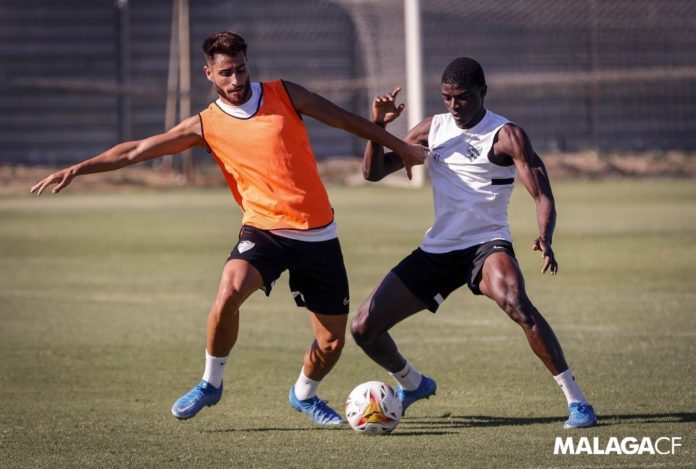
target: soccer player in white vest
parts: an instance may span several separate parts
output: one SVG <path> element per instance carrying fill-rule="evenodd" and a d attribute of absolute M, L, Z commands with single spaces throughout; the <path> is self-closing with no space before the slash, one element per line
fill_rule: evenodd
<path fill-rule="evenodd" d="M 447 112 L 428 117 L 409 131 L 405 141 L 429 146 L 428 169 L 432 182 L 436 218 L 419 247 L 392 269 L 361 305 L 351 324 L 351 332 L 356 342 L 370 358 L 387 370 L 398 383 L 397 393 L 405 409 L 416 401 L 434 395 L 437 388 L 435 380 L 421 373 L 401 355 L 388 330 L 409 316 L 426 309 L 434 312 L 452 291 L 466 284 L 474 294 L 482 294 L 495 301 L 504 312 L 522 328 L 533 351 L 542 361 L 564 392 L 570 413 L 564 428 L 594 427 L 597 421 L 594 410 L 578 387 L 554 332 L 526 294 L 523 276 L 514 254 L 507 216 L 507 209 L 516 176 L 535 201 L 539 234 L 531 248 L 540 252 L 543 260 L 542 273 L 558 274 L 558 264 L 551 246 L 556 218 L 555 203 L 546 169 L 523 129 L 483 106 L 487 90 L 483 69 L 477 61 L 467 57 L 460 57 L 451 62 L 444 71 L 441 82 L 441 93 Z M 369 141 L 364 154 L 363 169 L 365 179 L 376 181 L 403 167 L 402 160 L 394 153 L 384 153 L 383 146 Z M 385 126 L 400 116 L 405 104 L 396 105 L 397 89 L 373 100 L 372 119 L 378 125 Z"/>

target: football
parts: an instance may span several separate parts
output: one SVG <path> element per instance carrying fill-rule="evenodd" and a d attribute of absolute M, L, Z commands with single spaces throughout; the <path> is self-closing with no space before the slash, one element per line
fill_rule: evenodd
<path fill-rule="evenodd" d="M 402 406 L 392 387 L 382 382 L 376 381 L 369 381 L 359 385 L 352 390 L 345 405 L 345 412 L 348 423 L 355 431 L 370 435 L 379 435 L 391 433 L 399 423 L 402 413 Z"/>

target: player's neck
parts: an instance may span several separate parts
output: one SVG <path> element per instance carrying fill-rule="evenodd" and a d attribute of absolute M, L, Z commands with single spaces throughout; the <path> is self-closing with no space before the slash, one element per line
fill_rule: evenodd
<path fill-rule="evenodd" d="M 462 129 L 470 130 L 471 129 L 478 125 L 483 119 L 486 114 L 486 110 L 483 106 L 478 113 L 473 116 L 472 119 L 463 126 Z"/>

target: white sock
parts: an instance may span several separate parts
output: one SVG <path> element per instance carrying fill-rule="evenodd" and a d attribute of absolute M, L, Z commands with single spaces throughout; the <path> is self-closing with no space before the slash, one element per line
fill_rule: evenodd
<path fill-rule="evenodd" d="M 304 374 L 304 369 L 302 369 L 300 374 L 294 386 L 294 393 L 298 400 L 304 400 L 308 399 L 317 395 L 317 389 L 321 381 L 316 381 L 309 378 Z"/>
<path fill-rule="evenodd" d="M 408 391 L 415 390 L 419 385 L 422 379 L 422 374 L 416 369 L 407 361 L 406 365 L 403 369 L 398 372 L 394 373 L 389 372 L 390 376 L 391 376 L 400 384 L 403 389 Z"/>
<path fill-rule="evenodd" d="M 216 388 L 221 386 L 223 378 L 225 366 L 228 360 L 229 356 L 221 357 L 215 357 L 210 355 L 206 349 L 205 371 L 202 379 L 204 380 Z"/>
<path fill-rule="evenodd" d="M 575 402 L 579 402 L 584 404 L 588 403 L 585 397 L 577 384 L 570 368 L 568 370 L 554 377 L 554 378 L 561 388 L 567 400 L 568 404 Z"/>

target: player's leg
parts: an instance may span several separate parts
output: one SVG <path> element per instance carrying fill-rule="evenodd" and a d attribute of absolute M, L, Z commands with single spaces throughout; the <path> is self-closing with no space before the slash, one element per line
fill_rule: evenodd
<path fill-rule="evenodd" d="M 289 283 L 296 304 L 307 309 L 314 338 L 308 348 L 304 356 L 302 369 L 294 385 L 290 388 L 288 396 L 291 407 L 307 415 L 314 423 L 327 426 L 342 425 L 343 421 L 339 414 L 317 396 L 317 390 L 322 380 L 331 370 L 339 359 L 345 343 L 345 333 L 349 308 L 349 285 L 339 241 L 335 239 L 317 242 L 307 242 L 295 240 L 284 240 L 285 244 L 293 254 L 289 269 L 290 276 Z"/>
<path fill-rule="evenodd" d="M 178 399 L 172 407 L 172 413 L 176 418 L 183 419 L 191 418 L 206 406 L 214 405 L 220 400 L 223 388 L 222 381 L 225 366 L 232 348 L 235 344 L 238 336 L 239 324 L 239 307 L 251 294 L 263 285 L 263 279 L 258 270 L 247 261 L 240 259 L 229 259 L 224 268 L 215 301 L 209 312 L 207 326 L 207 342 L 205 371 L 202 380 L 190 391 Z"/>
<path fill-rule="evenodd" d="M 340 415 L 317 396 L 317 390 L 322 380 L 331 370 L 339 359 L 345 343 L 345 332 L 347 321 L 347 314 L 341 314 L 331 315 L 314 313 L 310 311 L 309 315 L 314 338 L 304 356 L 303 367 L 296 383 L 290 388 L 288 396 L 291 406 L 298 411 L 303 412 L 316 424 L 330 426 L 343 424 L 343 420 Z"/>
<path fill-rule="evenodd" d="M 395 273 L 389 272 L 379 285 L 375 288 L 363 302 L 351 322 L 351 333 L 356 343 L 372 360 L 390 373 L 396 373 L 405 368 L 407 360 L 399 352 L 396 344 L 388 331 L 396 324 L 413 315 L 426 309 L 426 305 L 408 289 Z"/>
<path fill-rule="evenodd" d="M 390 271 L 380 284 L 375 288 L 361 305 L 351 323 L 351 333 L 355 341 L 370 358 L 385 369 L 398 383 L 396 393 L 402 403 L 403 413 L 415 401 L 429 397 L 435 393 L 437 386 L 433 379 L 424 375 L 414 367 L 401 355 L 395 342 L 388 331 L 399 322 L 427 308 L 426 304 L 406 287 L 400 278 Z"/>
<path fill-rule="evenodd" d="M 331 370 L 339 359 L 345 343 L 345 332 L 347 321 L 347 314 L 341 314 L 331 315 L 314 313 L 310 311 L 309 313 L 314 339 L 305 354 L 303 366 L 305 375 L 310 379 L 316 381 L 321 381 Z"/>
<path fill-rule="evenodd" d="M 560 385 L 568 401 L 571 417 L 566 423 L 566 428 L 586 427 L 596 425 L 596 418 L 592 408 L 579 388 L 567 364 L 560 344 L 553 330 L 528 297 L 525 290 L 524 280 L 516 260 L 507 253 L 500 252 L 489 255 L 484 261 L 479 288 L 482 293 L 495 301 L 511 319 L 521 326 L 534 353 L 538 356 Z"/>
<path fill-rule="evenodd" d="M 511 319 L 521 326 L 533 351 L 541 360 L 550 372 L 555 376 L 568 369 L 561 346 L 549 325 L 526 295 L 524 280 L 515 259 L 505 253 L 495 253 L 488 256 L 484 263 L 479 287 L 482 293 L 495 301 Z"/>
<path fill-rule="evenodd" d="M 239 307 L 252 293 L 260 289 L 263 284 L 263 278 L 257 269 L 247 261 L 240 259 L 230 259 L 226 264 L 223 271 L 215 301 L 209 312 L 207 324 L 207 350 L 210 355 L 219 357 L 228 356 L 238 337 L 239 323 Z"/>

